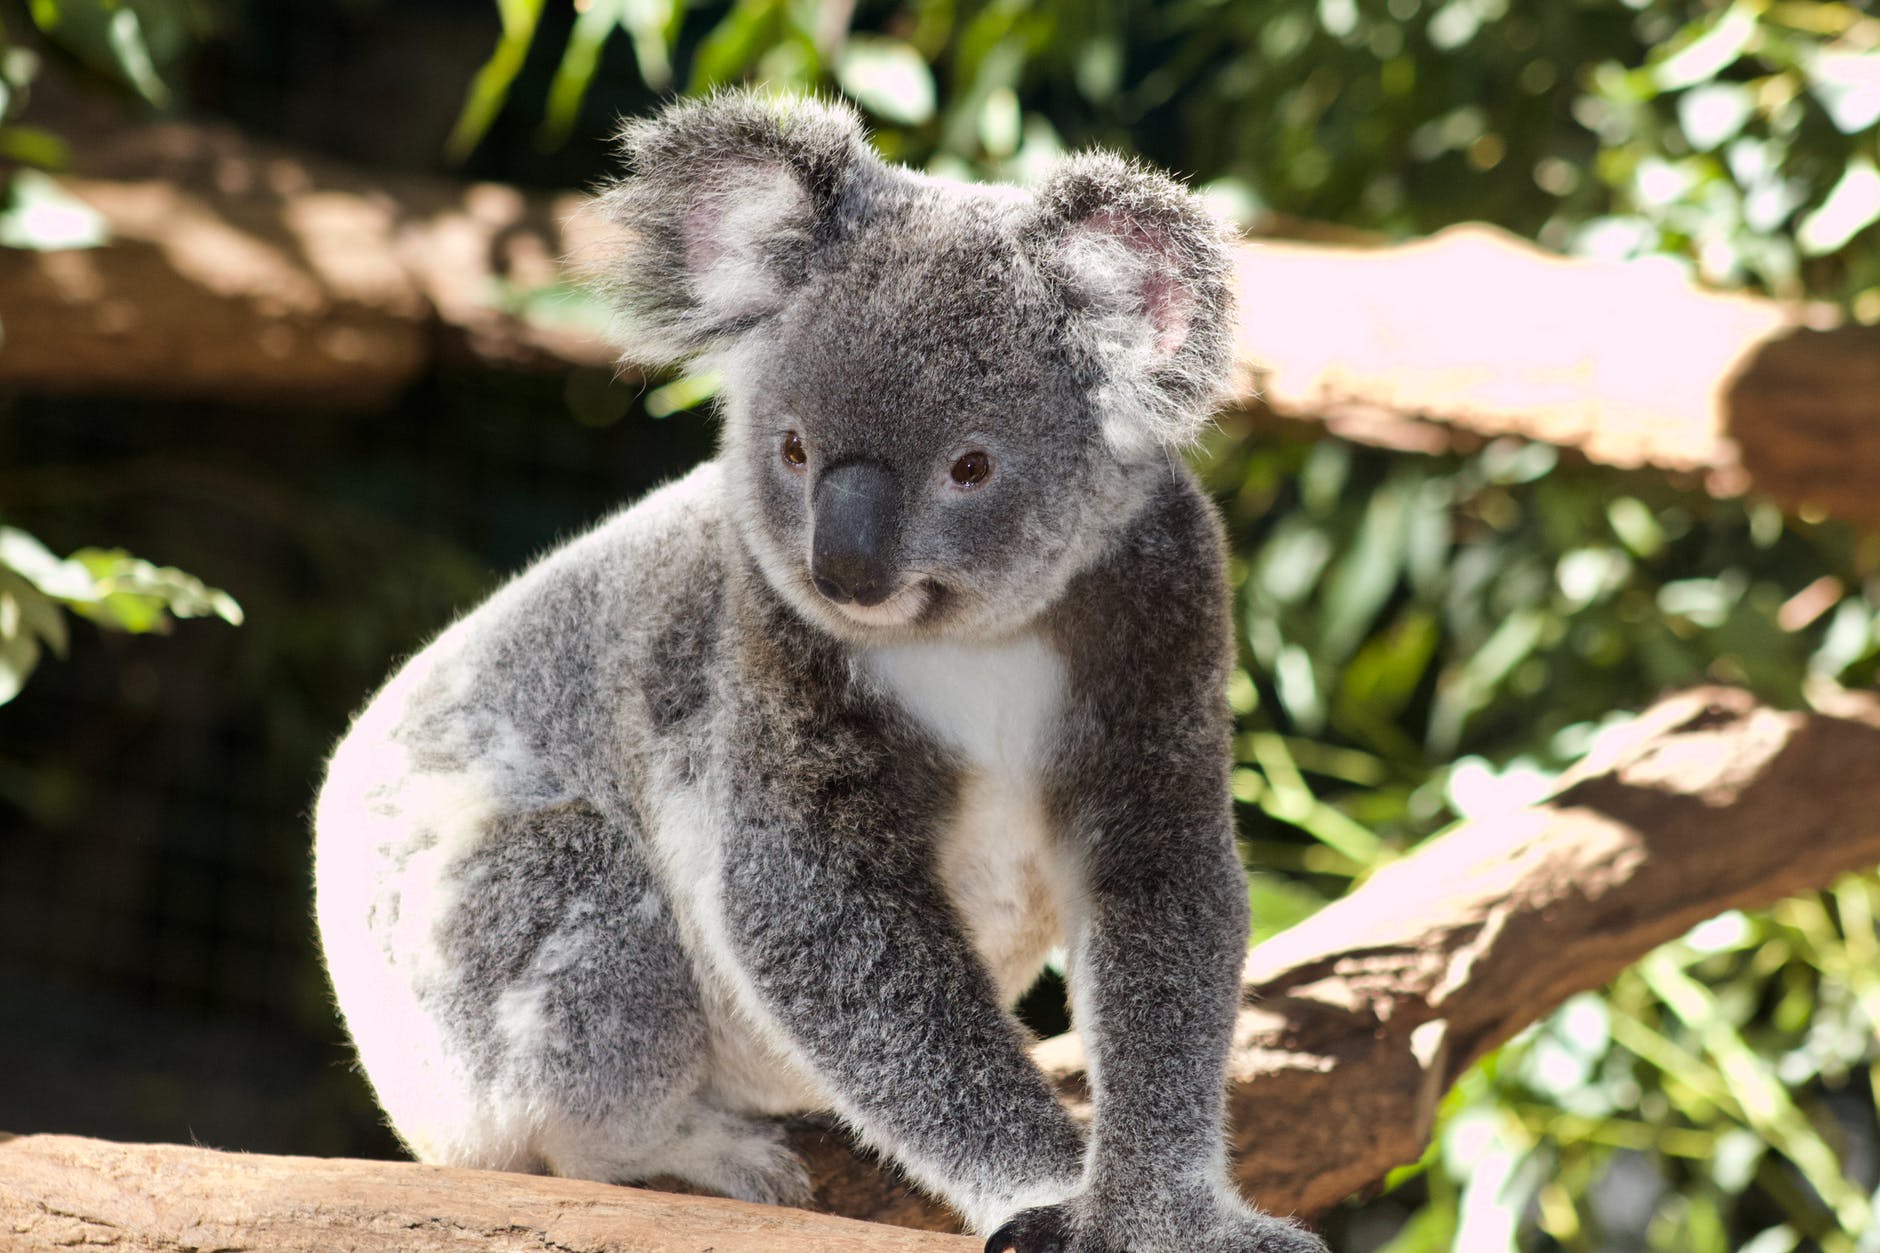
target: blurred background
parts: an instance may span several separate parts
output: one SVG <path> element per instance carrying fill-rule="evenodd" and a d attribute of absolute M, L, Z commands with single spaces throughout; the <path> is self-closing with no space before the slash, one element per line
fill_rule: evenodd
<path fill-rule="evenodd" d="M 844 93 L 862 109 L 889 158 L 968 178 L 1023 180 L 1068 147 L 1108 144 L 1181 173 L 1249 231 L 1365 244 L 1482 219 L 1572 255 L 1652 259 L 1706 285 L 1823 302 L 1852 322 L 1880 323 L 1880 21 L 1861 5 L 1799 0 L 1177 0 L 0 0 L 0 247 L 63 250 L 104 241 L 105 225 L 60 184 L 143 118 L 212 125 L 346 167 L 363 184 L 429 177 L 577 191 L 608 174 L 614 121 L 675 94 L 742 80 Z M 707 381 L 616 379 L 600 361 L 544 369 L 444 353 L 420 377 L 369 403 L 270 398 L 266 379 L 233 401 L 13 384 L 0 398 L 0 1127 L 308 1154 L 395 1155 L 329 1004 L 311 927 L 306 822 L 326 751 L 389 668 L 530 557 L 711 453 Z M 1235 786 L 1261 935 L 1298 920 L 1457 818 L 1544 791 L 1597 731 L 1679 684 L 1721 679 L 1790 707 L 1836 685 L 1871 685 L 1880 656 L 1880 536 L 1654 472 L 1613 470 L 1540 444 L 1498 440 L 1439 455 L 1385 451 L 1229 418 L 1195 460 L 1229 516 L 1244 664 L 1228 694 L 1242 722 Z M 1450 1094 L 1430 1153 L 1327 1221 L 1339 1250 L 1879 1250 L 1880 880 L 1862 874 L 1762 913 L 1719 917 L 1495 1052 Z M 595 325 L 593 302 L 556 279 L 478 292 L 525 320 Z M 1040 1031 L 1062 1026 L 1062 1000 L 1049 982 L 1025 1006 Z"/>

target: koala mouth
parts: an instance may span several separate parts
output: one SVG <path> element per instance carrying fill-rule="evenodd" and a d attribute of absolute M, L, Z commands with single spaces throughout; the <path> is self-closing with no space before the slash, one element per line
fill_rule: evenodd
<path fill-rule="evenodd" d="M 941 589 L 931 578 L 917 578 L 904 585 L 884 600 L 867 606 L 856 602 L 832 602 L 837 611 L 850 620 L 863 625 L 885 627 L 912 625 L 928 615 L 940 599 Z"/>

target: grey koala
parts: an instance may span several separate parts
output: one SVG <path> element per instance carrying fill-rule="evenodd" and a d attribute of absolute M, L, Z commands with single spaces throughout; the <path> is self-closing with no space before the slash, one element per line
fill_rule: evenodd
<path fill-rule="evenodd" d="M 340 1007 L 389 1120 L 421 1160 L 617 1181 L 672 1175 L 738 1198 L 800 1202 L 808 1185 L 771 1116 L 831 1109 L 1000 1248 L 1033 1253 L 1304 1253 L 1317 1239 L 1242 1202 L 1229 1180 L 1223 1145 L 1224 1073 L 1248 923 L 1228 795 L 1230 630 L 1217 514 L 1172 450 L 1201 429 L 1231 369 L 1227 255 L 1219 228 L 1179 185 L 1112 154 L 1072 156 L 1033 191 L 954 184 L 881 162 L 845 108 L 734 93 L 677 105 L 624 131 L 628 174 L 599 201 L 623 239 L 608 268 L 633 360 L 698 360 L 722 372 L 720 455 L 543 559 L 425 647 L 370 703 L 336 751 L 316 810 L 318 922 Z M 1056 1102 L 1009 1010 L 1058 944 L 1066 951 L 1073 1012 L 1089 1048 L 1096 1116 L 1088 1137 Z"/>

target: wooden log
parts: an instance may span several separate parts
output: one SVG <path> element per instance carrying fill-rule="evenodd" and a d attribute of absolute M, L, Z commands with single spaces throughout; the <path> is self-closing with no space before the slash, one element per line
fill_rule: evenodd
<path fill-rule="evenodd" d="M 1357 442 L 1430 452 L 1505 436 L 1551 442 L 1601 464 L 1667 470 L 1724 495 L 1755 488 L 1793 510 L 1817 509 L 1865 524 L 1880 522 L 1880 497 L 1864 489 L 1880 470 L 1880 327 L 1838 326 L 1832 310 L 1699 290 L 1667 262 L 1606 263 L 1562 258 L 1490 226 L 1465 225 L 1395 248 L 1357 248 L 1254 241 L 1238 255 L 1239 345 L 1250 376 L 1244 404 L 1267 418 L 1317 425 Z"/>
<path fill-rule="evenodd" d="M 1250 953 L 1234 1055 L 1230 1098 L 1240 1179 L 1256 1197 L 1277 1208 L 1317 1213 L 1421 1154 L 1441 1096 L 1466 1067 L 1574 994 L 1599 987 L 1660 944 L 1727 909 L 1760 907 L 1880 863 L 1880 696 L 1846 694 L 1831 713 L 1785 712 L 1763 707 L 1742 691 L 1718 688 L 1673 696 L 1600 740 L 1546 804 L 1465 823 L 1376 874 L 1355 892 Z"/>
<path fill-rule="evenodd" d="M 584 199 L 407 175 L 368 174 L 209 126 L 123 126 L 93 119 L 63 129 L 90 134 L 66 187 L 105 216 L 114 242 L 96 250 L 37 253 L 0 250 L 0 387 L 50 392 L 120 392 L 335 407 L 379 407 L 444 360 L 507 367 L 607 366 L 613 360 L 591 306 L 540 300 L 539 292 L 565 282 L 564 261 L 594 254 L 606 231 L 581 211 Z M 1326 429 L 1359 442 L 1428 451 L 1505 436 L 1546 440 L 1602 464 L 1662 469 L 1723 494 L 1757 488 L 1787 507 L 1880 524 L 1880 433 L 1880 327 L 1837 326 L 1830 310 L 1700 291 L 1667 262 L 1614 264 L 1562 259 L 1487 226 L 1464 226 L 1400 246 L 1252 242 L 1237 257 L 1244 409 L 1259 419 Z"/>
<path fill-rule="evenodd" d="M 271 1253 L 440 1253 L 451 1250 L 569 1253 L 973 1253 L 981 1242 L 958 1236 L 915 1232 L 797 1210 L 570 1180 L 399 1163 L 239 1154 L 172 1145 L 125 1145 L 77 1137 L 42 1135 L 0 1139 L 0 1247 L 18 1253 L 101 1245 L 120 1250 L 267 1250 Z"/>
<path fill-rule="evenodd" d="M 1601 740 L 1547 803 L 1465 823 L 1377 873 L 1349 896 L 1250 952 L 1230 1067 L 1232 1144 L 1239 1181 L 1253 1199 L 1276 1211 L 1318 1214 L 1422 1153 L 1440 1096 L 1467 1065 L 1577 992 L 1595 988 L 1658 945 L 1724 909 L 1757 907 L 1880 863 L 1880 696 L 1844 693 L 1820 713 L 1771 711 L 1736 689 L 1703 689 L 1671 697 Z M 565 1248 L 740 1248 L 762 1218 L 733 1203 L 694 1199 L 674 1211 L 629 1189 L 407 1166 L 218 1155 L 207 1150 L 133 1148 L 28 1136 L 0 1146 L 0 1232 L 114 1232 L 125 1248 L 161 1248 L 184 1219 L 213 1232 L 268 1231 L 271 1248 L 346 1247 L 336 1233 L 359 1224 L 358 1248 L 434 1246 L 371 1244 L 385 1233 L 448 1232 L 490 1241 L 547 1232 Z M 950 1230 L 953 1221 L 822 1124 L 799 1122 L 792 1140 L 806 1154 L 820 1207 L 878 1221 Z M 1083 1055 L 1074 1034 L 1042 1042 L 1036 1056 L 1075 1110 L 1087 1102 Z M 702 1243 L 594 1245 L 585 1231 L 640 1232 L 635 1215 Z M 765 1247 L 788 1251 L 803 1219 L 760 1210 L 780 1224 Z M 286 1243 L 304 1218 L 328 1245 Z M 326 1179 L 342 1180 L 343 1203 L 314 1199 Z M 969 1243 L 894 1245 L 880 1248 L 969 1248 Z"/>
<path fill-rule="evenodd" d="M 212 125 L 156 124 L 129 129 L 106 127 L 79 149 L 79 165 L 62 185 L 103 217 L 111 238 L 103 247 L 45 252 L 0 250 L 0 387 L 51 393 L 130 394 L 327 408 L 381 408 L 440 364 L 460 361 L 491 368 L 611 367 L 614 355 L 591 308 L 539 298 L 564 279 L 564 264 L 595 246 L 601 225 L 582 214 L 587 198 L 406 174 L 368 174 Z"/>

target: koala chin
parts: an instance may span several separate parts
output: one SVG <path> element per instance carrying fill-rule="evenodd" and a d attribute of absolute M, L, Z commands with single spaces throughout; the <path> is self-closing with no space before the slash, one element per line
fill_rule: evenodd
<path fill-rule="evenodd" d="M 800 1203 L 808 1186 L 773 1117 L 830 1109 L 1001 1250 L 1286 1253 L 1323 1248 L 1310 1234 L 1247 1206 L 1230 1183 L 1223 1147 L 1225 1065 L 1247 932 L 1247 897 L 1231 827 L 1226 679 L 1233 653 L 1220 523 L 1176 452 L 1203 427 L 1230 373 L 1229 260 L 1221 230 L 1181 186 L 1114 154 L 1073 155 L 1031 191 L 955 184 L 881 162 L 845 107 L 732 93 L 679 104 L 624 129 L 625 175 L 598 199 L 619 241 L 603 265 L 630 361 L 718 369 L 723 438 L 716 458 L 539 561 L 413 657 L 363 711 L 333 756 L 316 812 L 317 913 L 329 971 L 362 1063 L 393 1126 L 422 1161 L 627 1182 L 667 1174 L 737 1198 Z M 1009 1010 L 1055 946 L 1066 952 L 1072 1009 L 1090 1056 L 1095 1115 L 1087 1133 L 1057 1104 Z"/>

